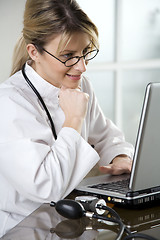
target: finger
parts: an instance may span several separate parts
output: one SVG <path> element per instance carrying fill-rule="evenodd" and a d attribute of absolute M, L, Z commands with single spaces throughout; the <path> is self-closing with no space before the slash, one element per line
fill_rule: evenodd
<path fill-rule="evenodd" d="M 70 88 L 63 85 L 61 85 L 60 89 L 65 90 L 65 89 L 69 89 Z M 75 88 L 75 90 L 80 90 L 81 92 L 81 86 L 77 86 L 79 87 Z M 72 89 L 71 87 L 70 89 Z"/>
<path fill-rule="evenodd" d="M 81 90 L 81 86 L 79 86 L 75 89 L 78 90 L 82 91 Z"/>
<path fill-rule="evenodd" d="M 67 88 L 67 86 L 66 88 L 63 84 L 60 89 L 62 90 L 66 90 Z"/>
<path fill-rule="evenodd" d="M 99 168 L 102 173 L 104 173 L 108 174 L 112 172 L 112 167 L 108 165 L 109 166 L 102 166 Z"/>
<path fill-rule="evenodd" d="M 84 93 L 87 99 L 89 99 L 89 94 L 85 93 Z"/>
<path fill-rule="evenodd" d="M 102 173 L 114 175 L 119 175 L 125 173 L 129 173 L 127 171 L 121 168 L 116 168 L 118 167 L 114 168 L 116 167 L 112 167 L 112 165 L 106 165 L 108 166 L 104 166 L 100 167 L 100 170 Z"/>

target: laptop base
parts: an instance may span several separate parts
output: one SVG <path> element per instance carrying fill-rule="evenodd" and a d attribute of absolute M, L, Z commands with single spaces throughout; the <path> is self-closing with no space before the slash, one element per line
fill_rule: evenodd
<path fill-rule="evenodd" d="M 100 199 L 103 199 L 107 202 L 105 203 L 110 203 L 115 205 L 115 206 L 135 209 L 138 208 L 142 209 L 143 208 L 153 207 L 153 202 L 155 206 L 160 204 L 160 193 L 155 195 L 153 195 L 142 197 L 129 199 L 129 198 L 124 199 L 116 197 L 113 197 L 109 195 L 97 194 L 94 193 L 77 190 L 75 189 L 73 192 L 78 196 L 92 196 L 96 197 Z"/>

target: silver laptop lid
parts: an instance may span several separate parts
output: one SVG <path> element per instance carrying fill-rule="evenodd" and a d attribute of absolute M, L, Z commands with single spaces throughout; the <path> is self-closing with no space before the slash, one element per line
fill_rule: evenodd
<path fill-rule="evenodd" d="M 135 191 L 152 188 L 153 187 L 160 186 L 160 83 L 151 83 L 147 85 L 144 101 L 139 128 L 139 133 L 137 134 L 137 138 L 134 158 L 131 176 L 130 184 L 129 188 Z"/>

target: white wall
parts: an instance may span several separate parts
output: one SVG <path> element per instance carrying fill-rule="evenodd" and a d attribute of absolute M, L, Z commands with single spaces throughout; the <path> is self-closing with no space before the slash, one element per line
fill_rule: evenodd
<path fill-rule="evenodd" d="M 10 74 L 12 61 L 12 56 L 14 47 L 17 40 L 21 33 L 22 28 L 23 24 L 23 17 L 25 2 L 27 0 L 0 0 L 0 82 L 5 81 L 3 80 L 7 79 Z"/>

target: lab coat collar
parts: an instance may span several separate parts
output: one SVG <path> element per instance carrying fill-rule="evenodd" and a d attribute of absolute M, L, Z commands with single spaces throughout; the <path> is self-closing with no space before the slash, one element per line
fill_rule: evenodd
<path fill-rule="evenodd" d="M 40 94 L 43 99 L 47 98 L 48 100 L 52 100 L 52 103 L 55 98 L 57 102 L 58 101 L 58 97 L 60 89 L 54 86 L 45 80 L 39 75 L 38 74 L 29 64 L 30 64 L 30 61 L 28 61 L 25 66 L 25 71 L 27 76 L 37 90 Z M 57 96 L 56 98 L 54 97 Z"/>

